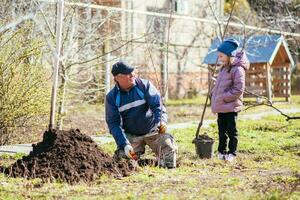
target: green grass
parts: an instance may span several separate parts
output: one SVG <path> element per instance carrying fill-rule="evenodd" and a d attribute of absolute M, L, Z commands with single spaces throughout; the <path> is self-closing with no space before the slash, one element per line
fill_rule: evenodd
<path fill-rule="evenodd" d="M 199 159 L 195 152 L 195 147 L 192 143 L 196 130 L 196 126 L 185 129 L 174 130 L 173 134 L 178 144 L 178 160 L 180 164 L 179 168 L 170 170 L 147 166 L 142 168 L 134 175 L 119 180 L 106 176 L 99 177 L 95 182 L 88 184 L 83 183 L 73 186 L 62 183 L 42 183 L 39 179 L 31 180 L 8 178 L 0 174 L 0 199 L 240 199 L 300 199 L 299 185 L 300 181 L 300 120 L 286 122 L 282 116 L 269 116 L 258 121 L 238 121 L 239 139 L 239 154 L 235 163 L 226 163 L 215 158 L 209 159 Z M 214 152 L 217 148 L 217 129 L 216 124 L 212 124 L 208 129 L 202 130 L 215 139 Z M 111 155 L 116 147 L 112 142 L 101 147 Z M 4 157 L 2 161 L 13 158 Z"/>
<path fill-rule="evenodd" d="M 273 102 L 273 105 L 277 108 L 281 110 L 288 109 L 293 109 L 295 108 L 300 109 L 300 95 L 295 95 L 291 97 L 291 101 L 290 103 L 284 102 L 276 102 L 278 101 Z M 244 109 L 242 113 L 240 114 L 249 114 L 258 113 L 262 112 L 275 111 L 273 108 L 263 105 L 254 107 L 247 109 L 247 103 L 245 103 Z"/>
<path fill-rule="evenodd" d="M 191 121 L 199 121 L 201 117 L 203 110 L 205 100 L 206 96 L 202 96 L 192 99 L 170 100 L 166 102 L 169 118 L 169 122 L 173 123 L 177 123 Z M 296 109 L 300 109 L 300 95 L 294 95 L 291 99 L 291 103 L 281 102 L 274 102 L 274 106 L 279 109 L 285 113 L 287 109 L 288 110 Z M 248 108 L 248 104 L 244 103 L 245 104 L 242 111 L 239 115 L 259 114 L 265 112 L 276 112 L 275 109 L 265 105 L 260 105 L 253 107 Z M 205 114 L 205 119 L 214 119 L 215 115 L 211 111 L 210 105 L 208 106 Z M 253 100 L 252 103 L 256 103 Z"/>
<path fill-rule="evenodd" d="M 204 104 L 206 100 L 206 96 L 204 95 L 200 96 L 198 96 L 194 98 L 188 99 L 176 99 L 178 100 L 171 99 L 167 100 L 166 105 L 169 106 L 173 106 L 190 105 L 204 105 Z M 291 104 L 300 104 L 300 95 L 292 95 L 291 100 Z M 286 99 L 282 98 L 275 98 L 272 100 L 276 103 L 274 104 L 282 104 L 282 102 Z M 256 100 L 255 98 L 244 98 L 244 101 L 252 101 L 252 102 Z M 288 103 L 287 105 L 289 105 Z"/>
<path fill-rule="evenodd" d="M 166 105 L 169 106 L 173 106 L 190 105 L 204 105 L 204 104 L 206 100 L 206 96 L 197 96 L 197 97 L 190 99 L 181 99 L 175 100 L 171 99 L 167 100 Z"/>

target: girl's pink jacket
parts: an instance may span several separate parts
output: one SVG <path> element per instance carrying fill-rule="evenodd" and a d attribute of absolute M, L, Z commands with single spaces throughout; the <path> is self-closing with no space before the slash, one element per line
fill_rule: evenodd
<path fill-rule="evenodd" d="M 213 113 L 220 113 L 237 112 L 241 111 L 243 104 L 242 100 L 245 87 L 245 72 L 249 67 L 249 61 L 247 57 L 245 52 L 238 52 L 233 61 L 231 66 L 222 67 L 219 72 L 215 85 L 212 91 L 212 95 L 211 106 Z"/>

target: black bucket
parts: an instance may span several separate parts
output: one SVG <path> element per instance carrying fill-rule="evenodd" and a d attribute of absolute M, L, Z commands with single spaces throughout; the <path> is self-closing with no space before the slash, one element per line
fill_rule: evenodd
<path fill-rule="evenodd" d="M 213 156 L 213 148 L 214 140 L 207 135 L 199 135 L 197 139 L 196 137 L 193 141 L 194 145 L 195 143 L 196 151 L 197 155 L 201 158 L 212 158 Z"/>

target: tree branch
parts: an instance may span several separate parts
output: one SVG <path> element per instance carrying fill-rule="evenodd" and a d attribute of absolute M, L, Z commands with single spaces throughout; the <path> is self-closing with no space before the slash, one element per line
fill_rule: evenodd
<path fill-rule="evenodd" d="M 278 112 L 287 119 L 286 120 L 286 121 L 300 119 L 300 116 L 290 116 L 286 114 L 276 107 L 274 105 L 267 97 L 255 94 L 256 93 L 251 92 L 246 89 L 245 88 L 245 93 L 253 95 L 253 96 L 257 97 L 257 104 L 253 104 L 246 108 L 245 110 L 247 110 L 251 108 L 264 105 L 270 107 L 274 109 Z M 267 101 L 267 102 L 264 103 L 262 100 L 263 99 Z"/>

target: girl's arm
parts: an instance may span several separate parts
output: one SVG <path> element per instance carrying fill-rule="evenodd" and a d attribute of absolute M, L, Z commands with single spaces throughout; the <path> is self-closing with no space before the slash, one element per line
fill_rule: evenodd
<path fill-rule="evenodd" d="M 236 70 L 232 71 L 233 75 L 233 86 L 224 94 L 223 99 L 226 102 L 230 102 L 234 101 L 240 97 L 243 93 L 245 88 L 245 71 L 243 67 L 236 67 Z"/>

